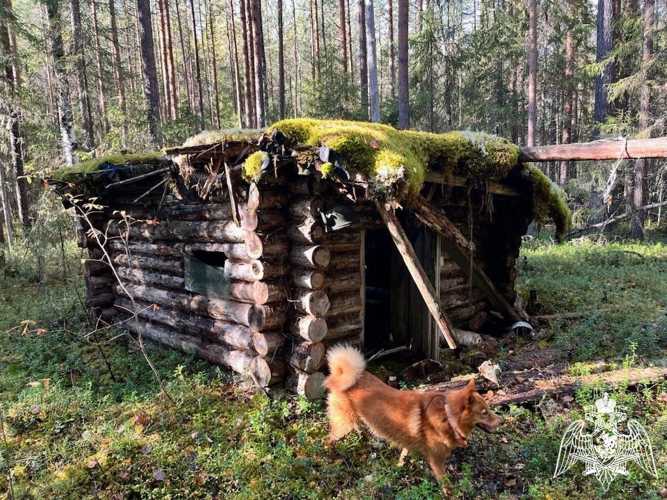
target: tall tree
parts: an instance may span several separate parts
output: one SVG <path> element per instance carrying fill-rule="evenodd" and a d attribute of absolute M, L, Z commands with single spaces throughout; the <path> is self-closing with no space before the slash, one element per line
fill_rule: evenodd
<path fill-rule="evenodd" d="M 359 38 L 359 53 L 358 57 L 359 61 L 361 97 L 361 108 L 362 118 L 367 121 L 368 117 L 368 72 L 367 63 L 368 59 L 367 50 L 366 27 L 365 0 L 358 0 L 358 16 Z"/>
<path fill-rule="evenodd" d="M 171 24 L 171 17 L 169 4 L 169 0 L 163 0 L 165 17 L 167 58 L 167 62 L 169 78 L 169 90 L 171 94 L 170 100 L 171 104 L 170 114 L 172 119 L 178 119 L 178 109 L 179 105 L 178 98 L 177 81 L 173 50 L 173 42 Z"/>
<path fill-rule="evenodd" d="M 243 128 L 244 112 L 240 75 L 240 68 L 238 50 L 236 31 L 236 23 L 233 0 L 229 0 L 231 24 L 231 30 L 228 24 L 228 30 L 231 31 L 232 46 L 233 58 L 236 93 L 238 124 L 238 128 Z"/>
<path fill-rule="evenodd" d="M 88 150 L 92 149 L 94 145 L 94 133 L 86 73 L 86 66 L 81 19 L 80 3 L 79 0 L 70 0 L 71 15 L 72 45 L 72 54 L 74 61 L 74 68 L 78 90 L 78 99 L 83 129 L 83 147 Z"/>
<path fill-rule="evenodd" d="M 388 0 L 388 42 L 389 64 L 389 94 L 392 99 L 395 97 L 395 57 L 394 34 L 393 0 Z"/>
<path fill-rule="evenodd" d="M 197 34 L 197 28 L 194 4 L 194 0 L 190 0 L 190 6 L 192 19 L 195 57 L 196 79 L 198 99 L 198 107 L 200 126 L 202 126 L 204 121 L 204 113 L 203 96 L 201 74 L 201 70 L 199 48 L 199 44 Z"/>
<path fill-rule="evenodd" d="M 408 84 L 409 80 L 408 75 L 408 32 L 409 4 L 408 0 L 398 0 L 398 115 L 398 129 L 405 129 L 409 128 L 409 88 Z"/>
<path fill-rule="evenodd" d="M 8 109 L 3 110 L 6 114 L 5 126 L 9 132 L 11 162 L 16 183 L 15 194 L 19 220 L 24 227 L 30 227 L 28 191 L 27 181 L 24 177 L 23 144 L 21 133 L 21 110 L 17 104 L 18 98 L 18 73 L 14 71 L 13 64 L 16 58 L 11 41 L 10 21 L 11 5 L 9 1 L 3 0 L 2 5 L 6 11 L 0 18 L 0 54 L 3 66 L 4 85 L 8 98 Z M 9 205 L 5 192 L 2 200 Z M 11 231 L 11 224 L 7 224 L 8 232 Z"/>
<path fill-rule="evenodd" d="M 122 68 L 116 16 L 115 0 L 109 0 L 109 10 L 111 37 L 112 58 L 113 72 L 115 85 L 122 116 L 122 141 L 124 147 L 126 145 L 128 129 L 127 127 L 125 86 L 122 74 Z"/>
<path fill-rule="evenodd" d="M 615 9 L 615 0 L 599 0 L 597 14 L 597 37 L 596 60 L 599 63 L 605 60 L 614 47 L 614 20 L 616 16 Z M 604 122 L 607 117 L 610 113 L 610 106 L 607 86 L 615 81 L 615 66 L 613 62 L 607 61 L 604 65 L 602 73 L 596 76 L 595 81 L 595 91 L 594 120 L 597 124 Z M 599 137 L 600 132 L 599 127 L 596 127 L 594 133 L 595 137 Z"/>
<path fill-rule="evenodd" d="M 74 129 L 72 108 L 70 102 L 65 65 L 62 32 L 62 22 L 60 17 L 59 2 L 54 0 L 47 2 L 47 13 L 49 21 L 49 38 L 51 45 L 51 54 L 53 59 L 54 73 L 58 96 L 58 104 L 59 126 L 61 134 L 61 142 L 66 165 L 70 166 L 78 162 L 77 152 L 78 146 Z"/>
<path fill-rule="evenodd" d="M 285 119 L 285 83 L 284 60 L 284 44 L 283 21 L 283 0 L 278 0 L 278 72 L 279 88 L 278 92 L 279 96 L 279 106 L 280 120 Z"/>
<path fill-rule="evenodd" d="M 264 88 L 262 60 L 262 37 L 261 32 L 262 28 L 260 20 L 259 0 L 251 0 L 250 4 L 251 10 L 252 32 L 253 30 L 252 43 L 254 56 L 255 92 L 255 126 L 261 129 L 264 125 L 265 114 L 263 88 Z"/>
<path fill-rule="evenodd" d="M 575 52 L 574 41 L 574 27 L 575 19 L 573 5 L 573 0 L 568 0 L 567 7 L 565 53 L 565 81 L 564 112 L 561 143 L 566 144 L 570 144 L 572 137 L 572 125 L 574 118 L 573 114 L 575 86 L 574 77 Z M 559 179 L 560 185 L 564 184 L 567 180 L 571 162 L 567 161 L 561 161 L 560 166 Z"/>
<path fill-rule="evenodd" d="M 162 76 L 162 94 L 164 98 L 164 108 L 163 108 L 165 119 L 174 118 L 171 114 L 172 107 L 171 98 L 169 68 L 168 64 L 167 49 L 166 20 L 164 0 L 157 0 L 159 25 L 156 26 L 159 42 L 160 68 L 160 72 Z"/>
<path fill-rule="evenodd" d="M 147 108 L 148 131 L 150 140 L 154 147 L 161 145 L 162 140 L 160 128 L 159 93 L 153 34 L 150 5 L 150 0 L 137 0 L 138 22 L 143 78 L 143 87 Z"/>
<path fill-rule="evenodd" d="M 216 121 L 217 128 L 220 129 L 221 127 L 220 102 L 217 65 L 217 57 L 215 45 L 215 36 L 214 25 L 213 10 L 212 4 L 209 4 L 209 15 L 210 37 L 210 41 L 212 62 L 214 93 L 214 101 Z"/>
<path fill-rule="evenodd" d="M 537 115 L 536 89 L 537 83 L 537 0 L 529 0 L 529 64 L 528 99 L 528 121 L 527 144 L 529 147 L 535 145 L 535 135 Z"/>
<path fill-rule="evenodd" d="M 251 128 L 253 120 L 254 122 L 252 107 L 252 92 L 251 69 L 249 53 L 249 42 L 248 24 L 247 19 L 250 15 L 246 15 L 246 5 L 245 0 L 240 0 L 240 18 L 242 34 L 242 47 L 244 74 L 244 100 L 245 104 L 244 115 L 245 128 Z"/>
<path fill-rule="evenodd" d="M 380 122 L 379 94 L 377 70 L 376 37 L 373 0 L 365 0 L 366 27 L 367 37 L 368 70 L 369 74 L 370 111 L 370 120 L 373 122 Z"/>
<path fill-rule="evenodd" d="M 346 18 L 346 0 L 339 0 L 339 25 L 338 29 L 339 33 L 339 39 L 341 54 L 341 60 L 342 64 L 343 72 L 347 72 L 348 67 L 347 58 L 347 41 Z"/>
<path fill-rule="evenodd" d="M 92 9 L 96 59 L 97 71 L 98 95 L 101 115 L 103 132 L 106 134 L 109 130 L 109 124 L 106 103 L 106 94 L 104 70 L 102 59 L 102 50 L 100 40 L 100 31 L 99 26 L 96 0 L 91 0 L 91 5 Z"/>
<path fill-rule="evenodd" d="M 643 67 L 641 71 L 642 77 L 642 82 L 640 93 L 639 126 L 645 135 L 649 127 L 649 115 L 650 91 L 646 73 L 653 57 L 654 46 L 655 0 L 644 0 L 643 17 L 643 42 L 642 59 Z M 646 194 L 647 189 L 646 174 L 646 159 L 636 159 L 636 165 L 633 198 L 635 208 L 646 204 L 647 199 Z M 644 235 L 644 212 L 633 211 L 631 223 L 631 238 L 642 239 Z"/>

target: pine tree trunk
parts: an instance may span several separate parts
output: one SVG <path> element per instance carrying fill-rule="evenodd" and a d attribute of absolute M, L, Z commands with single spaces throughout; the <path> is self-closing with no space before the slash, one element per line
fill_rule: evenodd
<path fill-rule="evenodd" d="M 79 0 L 70 0 L 71 13 L 72 45 L 72 54 L 74 58 L 74 68 L 78 89 L 78 98 L 83 128 L 83 147 L 90 151 L 94 146 L 94 134 L 90 103 L 88 92 L 83 38 L 81 20 L 80 5 Z"/>
<path fill-rule="evenodd" d="M 346 20 L 346 14 L 345 10 L 346 6 L 346 0 L 339 0 L 339 37 L 340 45 L 339 49 L 341 52 L 341 59 L 343 71 L 346 74 L 348 65 L 347 60 L 347 43 Z"/>
<path fill-rule="evenodd" d="M 170 97 L 171 107 L 170 113 L 173 120 L 178 119 L 178 93 L 173 50 L 173 42 L 171 24 L 171 16 L 169 6 L 169 0 L 163 0 L 166 25 L 166 36 L 167 58 L 167 63 L 169 75 L 169 89 L 171 93 L 171 99 Z"/>
<path fill-rule="evenodd" d="M 314 13 L 313 0 L 309 0 L 309 5 L 310 37 L 311 66 L 311 78 L 314 83 L 316 76 L 316 57 L 315 44 L 316 46 L 315 37 L 316 32 L 315 29 L 316 21 L 315 23 Z"/>
<path fill-rule="evenodd" d="M 528 90 L 528 120 L 527 147 L 535 146 L 535 139 L 537 115 L 536 89 L 537 77 L 537 0 L 529 0 L 529 67 Z"/>
<path fill-rule="evenodd" d="M 265 47 L 263 26 L 264 26 L 262 14 L 262 7 L 261 0 L 258 0 L 258 10 L 260 29 L 259 29 L 262 75 L 262 81 L 263 111 L 263 124 L 266 120 L 269 107 L 269 95 L 267 82 L 269 81 L 267 77 L 268 66 L 267 64 Z"/>
<path fill-rule="evenodd" d="M 349 57 L 350 73 L 354 76 L 355 72 L 353 50 L 351 14 L 351 5 L 350 0 L 346 0 L 346 9 L 347 7 L 346 16 L 347 29 L 348 35 L 347 34 L 348 42 L 348 51 Z"/>
<path fill-rule="evenodd" d="M 215 107 L 217 128 L 221 129 L 220 104 L 217 65 L 217 58 L 215 46 L 215 37 L 213 13 L 211 4 L 209 6 L 209 14 L 210 36 L 211 52 L 213 71 L 214 103 Z"/>
<path fill-rule="evenodd" d="M 255 124 L 258 129 L 264 127 L 264 119 L 265 113 L 264 108 L 263 85 L 262 51 L 261 34 L 262 27 L 260 21 L 259 4 L 259 0 L 251 0 L 250 4 L 251 8 L 251 19 L 253 33 L 252 40 L 254 59 L 254 70 L 255 78 L 254 82 L 255 96 Z"/>
<path fill-rule="evenodd" d="M 645 0 L 643 11 L 643 49 L 642 62 L 644 66 L 648 65 L 653 57 L 654 41 L 655 5 L 655 0 Z M 646 175 L 646 159 L 641 158 L 636 161 L 635 179 L 633 197 L 635 207 L 644 206 L 647 201 L 646 192 L 647 188 Z M 646 76 L 644 73 L 640 95 L 639 124 L 641 131 L 646 131 L 649 126 L 649 114 L 650 94 L 649 87 L 646 82 Z M 639 212 L 634 212 L 631 222 L 631 237 L 637 239 L 642 239 L 644 236 L 644 220 L 645 216 L 643 211 Z"/>
<path fill-rule="evenodd" d="M 253 80 L 251 78 L 251 69 L 249 43 L 250 37 L 248 20 L 251 15 L 246 15 L 246 4 L 245 0 L 240 0 L 240 12 L 242 33 L 243 47 L 244 82 L 245 118 L 245 128 L 252 128 L 254 120 L 252 93 Z"/>
<path fill-rule="evenodd" d="M 159 98 L 159 90 L 155 57 L 153 33 L 152 26 L 150 6 L 150 0 L 137 0 L 138 22 L 142 65 L 144 97 L 146 101 L 149 139 L 154 147 L 161 145 Z"/>
<path fill-rule="evenodd" d="M 358 0 L 358 17 L 359 39 L 359 53 L 358 57 L 359 61 L 361 97 L 361 108 L 363 121 L 368 119 L 368 73 L 367 60 L 368 62 L 367 48 L 365 0 Z"/>
<path fill-rule="evenodd" d="M 0 201 L 3 212 L 4 224 L 6 228 L 7 236 L 6 242 L 10 251 L 13 249 L 14 235 L 12 224 L 11 206 L 6 188 L 6 183 L 4 165 L 0 163 Z"/>
<path fill-rule="evenodd" d="M 194 4 L 194 0 L 190 0 L 190 6 L 192 19 L 195 57 L 196 79 L 198 94 L 198 107 L 200 126 L 203 126 L 204 118 L 204 113 L 203 96 L 199 50 L 199 45 L 197 35 L 197 28 Z"/>
<path fill-rule="evenodd" d="M 156 27 L 158 39 L 160 44 L 159 51 L 160 61 L 159 59 L 160 72 L 162 76 L 162 95 L 164 96 L 163 103 L 163 115 L 166 120 L 171 118 L 171 96 L 169 78 L 169 73 L 167 60 L 166 33 L 166 22 L 164 10 L 164 0 L 157 0 L 159 23 Z"/>
<path fill-rule="evenodd" d="M 5 125 L 9 133 L 11 163 L 16 181 L 15 194 L 19 220 L 24 227 L 29 228 L 31 224 L 28 212 L 29 206 L 27 181 L 24 177 L 23 144 L 20 128 L 20 107 L 12 105 L 13 99 L 18 96 L 18 82 L 16 78 L 17 73 L 13 70 L 13 63 L 15 56 L 12 47 L 8 22 L 0 17 L 0 48 L 3 55 L 3 61 L 2 76 L 6 83 L 9 99 Z M 3 7 L 7 10 L 11 9 L 11 4 L 5 0 Z M 11 225 L 8 225 L 8 230 L 11 231 Z M 3 194 L 3 202 L 7 199 Z"/>
<path fill-rule="evenodd" d="M 296 1 L 292 0 L 293 22 L 294 51 L 295 71 L 295 81 L 294 85 L 295 91 L 295 102 L 294 117 L 300 116 L 302 112 L 301 101 L 301 66 L 300 55 L 298 49 L 297 23 L 296 18 Z"/>
<path fill-rule="evenodd" d="M 109 124 L 106 105 L 106 91 L 104 81 L 104 76 L 101 51 L 101 47 L 99 29 L 97 10 L 96 0 L 91 0 L 93 19 L 93 23 L 95 43 L 97 75 L 100 110 L 102 117 L 103 132 L 106 134 L 109 130 Z"/>
<path fill-rule="evenodd" d="M 122 77 L 122 69 L 120 53 L 120 47 L 118 35 L 115 6 L 115 0 L 109 0 L 109 10 L 111 34 L 113 70 L 115 86 L 122 115 L 122 142 L 125 147 L 127 139 L 127 117 L 126 100 L 124 84 Z"/>
<path fill-rule="evenodd" d="M 562 143 L 567 144 L 571 143 L 572 136 L 571 129 L 573 117 L 574 79 L 574 68 L 575 56 L 574 37 L 573 30 L 575 21 L 574 17 L 572 0 L 568 0 L 568 7 L 567 30 L 565 46 L 565 95 L 564 112 L 562 134 Z M 571 162 L 563 160 L 560 164 L 559 183 L 562 185 L 566 183 L 568 177 L 568 173 L 571 168 Z"/>
<path fill-rule="evenodd" d="M 597 25 L 597 39 L 596 62 L 603 61 L 614 47 L 614 22 L 615 17 L 614 0 L 598 0 Z M 616 72 L 614 64 L 610 62 L 604 65 L 602 75 L 595 76 L 595 90 L 594 121 L 599 124 L 605 121 L 610 112 L 610 104 L 608 98 L 608 92 L 606 85 L 614 82 Z M 599 127 L 595 127 L 594 137 L 599 137 L 600 133 Z"/>
<path fill-rule="evenodd" d="M 393 0 L 388 0 L 388 29 L 389 75 L 389 94 L 392 99 L 396 96 L 395 87 L 395 81 L 396 77 L 395 72 L 395 56 L 394 33 Z"/>
<path fill-rule="evenodd" d="M 315 64 L 318 77 L 321 73 L 321 55 L 320 46 L 319 15 L 318 0 L 312 0 L 314 7 L 314 16 L 313 21 L 315 29 Z"/>
<path fill-rule="evenodd" d="M 279 91 L 278 89 L 279 97 L 279 111 L 281 120 L 285 119 L 285 83 L 284 60 L 284 44 L 283 21 L 283 0 L 278 0 L 278 67 Z"/>
<path fill-rule="evenodd" d="M 183 80 L 185 81 L 186 93 L 186 100 L 191 111 L 192 110 L 194 101 L 192 83 L 192 78 L 189 63 L 191 59 L 190 54 L 189 37 L 187 47 L 184 40 L 184 25 L 187 26 L 187 23 L 182 23 L 180 11 L 180 2 L 175 2 L 179 40 L 183 62 Z"/>
<path fill-rule="evenodd" d="M 69 99 L 69 95 L 65 70 L 64 54 L 60 15 L 57 2 L 49 2 L 47 5 L 47 11 L 50 29 L 49 38 L 51 41 L 51 51 L 54 65 L 55 75 L 55 83 L 57 88 L 58 98 L 58 103 L 59 125 L 64 156 L 66 165 L 70 166 L 78 162 L 78 158 L 76 153 L 78 146 L 74 130 L 72 109 Z"/>
<path fill-rule="evenodd" d="M 366 29 L 367 35 L 367 46 L 368 60 L 369 82 L 370 104 L 370 121 L 376 123 L 380 121 L 379 92 L 378 87 L 377 64 L 376 41 L 376 36 L 374 14 L 373 0 L 365 0 Z"/>
<path fill-rule="evenodd" d="M 398 0 L 398 113 L 399 111 L 398 126 L 399 129 L 408 129 L 410 125 L 409 114 L 408 60 L 408 32 L 409 4 L 408 0 Z"/>
<path fill-rule="evenodd" d="M 238 121 L 239 128 L 243 128 L 244 114 L 244 110 L 240 77 L 240 69 L 236 31 L 236 24 L 233 0 L 230 0 L 231 33 L 233 52 L 234 73 L 236 88 L 236 98 Z"/>

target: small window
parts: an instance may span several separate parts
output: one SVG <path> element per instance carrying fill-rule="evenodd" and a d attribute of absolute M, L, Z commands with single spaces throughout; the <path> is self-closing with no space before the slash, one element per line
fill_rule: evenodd
<path fill-rule="evenodd" d="M 224 272 L 224 264 L 227 259 L 225 253 L 215 252 L 195 251 L 190 255 L 185 257 L 185 286 L 186 290 L 196 293 L 211 299 L 228 299 L 230 294 L 230 277 Z"/>

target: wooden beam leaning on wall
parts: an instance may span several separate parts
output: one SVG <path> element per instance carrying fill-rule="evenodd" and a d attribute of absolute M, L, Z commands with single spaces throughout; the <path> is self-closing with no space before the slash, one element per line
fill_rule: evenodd
<path fill-rule="evenodd" d="M 429 280 L 412 246 L 394 213 L 386 210 L 382 202 L 375 201 L 375 204 L 398 250 L 406 265 L 429 310 L 439 327 L 450 349 L 456 349 L 457 347 L 453 332 L 454 332 L 454 327 L 440 304 L 433 286 Z"/>
<path fill-rule="evenodd" d="M 469 275 L 471 268 L 470 254 L 471 250 L 471 244 L 454 224 L 442 212 L 427 201 L 423 196 L 419 196 L 410 207 L 421 222 L 438 233 L 442 236 L 441 244 L 443 248 L 466 275 Z M 522 317 L 507 301 L 480 267 L 472 261 L 472 282 L 484 295 L 495 308 L 506 318 L 515 322 L 529 319 L 526 317 Z"/>

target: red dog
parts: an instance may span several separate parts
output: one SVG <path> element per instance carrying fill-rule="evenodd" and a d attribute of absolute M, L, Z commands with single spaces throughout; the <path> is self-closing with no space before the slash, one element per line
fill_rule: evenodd
<path fill-rule="evenodd" d="M 487 403 L 475 390 L 474 379 L 463 389 L 441 393 L 417 391 L 401 391 L 390 387 L 365 370 L 366 364 L 361 352 L 351 346 L 341 345 L 332 348 L 327 357 L 331 375 L 325 380 L 325 386 L 328 390 L 328 414 L 330 422 L 330 433 L 328 441 L 330 450 L 335 442 L 357 427 L 359 421 L 363 422 L 373 433 L 402 448 L 399 466 L 410 451 L 420 452 L 427 459 L 437 480 L 441 479 L 445 472 L 444 463 L 456 447 L 467 445 L 467 439 L 474 426 L 492 433 L 504 420 L 491 411 Z"/>

